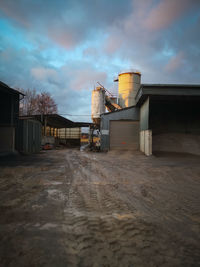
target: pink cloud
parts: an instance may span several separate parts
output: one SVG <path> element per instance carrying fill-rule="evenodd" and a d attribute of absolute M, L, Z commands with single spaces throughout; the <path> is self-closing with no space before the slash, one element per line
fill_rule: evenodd
<path fill-rule="evenodd" d="M 98 84 L 97 83 L 97 81 L 102 82 L 104 85 L 105 83 L 107 78 L 107 74 L 104 72 L 100 72 L 95 70 L 89 69 L 82 69 L 78 70 L 74 70 L 73 73 L 73 79 L 71 79 L 70 84 L 70 88 L 72 88 L 74 90 L 89 90 L 93 89 L 94 85 Z"/>
<path fill-rule="evenodd" d="M 21 10 L 17 4 L 15 6 L 12 1 L 6 0 L 8 1 L 1 1 L 0 4 L 0 9 L 9 17 L 13 19 L 22 25 L 24 26 L 22 27 L 29 28 L 30 26 L 30 24 L 26 14 L 22 11 L 24 10 L 22 8 Z"/>
<path fill-rule="evenodd" d="M 144 27 L 150 30 L 158 30 L 166 28 L 187 11 L 193 1 L 187 0 L 161 0 L 158 5 L 153 8 L 152 9 L 147 17 L 144 21 L 143 23 Z"/>
<path fill-rule="evenodd" d="M 69 18 L 68 14 L 67 3 L 57 3 L 52 2 L 47 6 L 44 1 L 38 2 L 40 1 L 23 1 L 7 0 L 5 1 L 0 1 L 0 11 L 7 17 L 22 27 L 26 29 L 31 29 L 30 35 L 41 35 L 46 37 L 50 40 L 59 45 L 67 49 L 70 49 L 81 42 L 85 35 L 84 34 L 87 29 L 83 28 L 83 22 L 80 26 L 76 19 L 74 23 L 73 18 L 77 16 L 72 14 L 72 18 Z M 67 15 L 64 16 L 65 12 Z"/>
<path fill-rule="evenodd" d="M 169 61 L 165 66 L 165 71 L 170 72 L 176 71 L 179 67 L 180 69 L 184 62 L 184 54 L 183 52 L 179 52 L 176 56 L 172 57 Z"/>
<path fill-rule="evenodd" d="M 104 47 L 106 52 L 109 53 L 113 53 L 117 52 L 118 48 L 119 50 L 123 43 L 122 33 L 120 36 L 122 38 L 119 38 L 119 35 L 117 31 L 113 31 L 111 35 L 109 35 L 105 43 Z"/>
<path fill-rule="evenodd" d="M 52 27 L 49 29 L 48 30 L 48 35 L 54 42 L 67 49 L 69 49 L 73 48 L 76 44 L 76 39 L 72 32 L 70 32 L 69 28 L 64 29 L 60 26 L 61 27 Z"/>
<path fill-rule="evenodd" d="M 54 69 L 39 67 L 37 68 L 32 68 L 31 71 L 32 76 L 36 79 L 40 81 L 45 81 L 49 79 L 50 78 L 58 79 L 57 78 L 57 73 Z"/>

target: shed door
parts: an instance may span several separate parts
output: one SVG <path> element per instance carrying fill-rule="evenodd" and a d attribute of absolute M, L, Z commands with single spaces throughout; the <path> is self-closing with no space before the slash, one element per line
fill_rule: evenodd
<path fill-rule="evenodd" d="M 110 121 L 110 148 L 111 150 L 116 149 L 122 149 L 135 150 L 139 149 L 139 122 L 137 121 Z"/>

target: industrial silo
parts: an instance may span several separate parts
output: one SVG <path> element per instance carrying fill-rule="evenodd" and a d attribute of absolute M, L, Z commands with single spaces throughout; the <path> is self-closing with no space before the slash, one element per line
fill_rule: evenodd
<path fill-rule="evenodd" d="M 118 104 L 123 108 L 135 105 L 135 97 L 140 87 L 141 83 L 141 73 L 139 72 L 123 72 L 118 75 L 118 80 L 117 78 L 118 84 L 118 98 L 119 96 Z"/>
<path fill-rule="evenodd" d="M 92 114 L 92 119 L 95 124 L 99 125 L 100 123 L 100 115 L 104 113 L 105 113 L 105 92 L 104 88 L 100 87 L 96 87 L 92 92 L 92 106 L 91 110 Z"/>

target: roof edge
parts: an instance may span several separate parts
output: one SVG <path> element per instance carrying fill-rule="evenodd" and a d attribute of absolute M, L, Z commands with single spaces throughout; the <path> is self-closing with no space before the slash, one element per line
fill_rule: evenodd
<path fill-rule="evenodd" d="M 141 86 L 146 87 L 199 87 L 200 89 L 200 84 L 143 84 L 145 83 L 141 84 Z"/>
<path fill-rule="evenodd" d="M 17 90 L 12 88 L 6 84 L 1 81 L 0 82 L 0 88 L 1 86 L 4 87 L 6 89 L 10 90 L 11 92 L 15 94 L 19 94 L 24 96 L 26 95 L 21 92 Z"/>
<path fill-rule="evenodd" d="M 109 115 L 109 114 L 118 112 L 130 109 L 135 107 L 136 108 L 138 107 L 135 105 L 133 106 L 132 106 L 124 108 L 117 110 L 109 112 L 103 113 L 99 116 L 105 115 Z"/>

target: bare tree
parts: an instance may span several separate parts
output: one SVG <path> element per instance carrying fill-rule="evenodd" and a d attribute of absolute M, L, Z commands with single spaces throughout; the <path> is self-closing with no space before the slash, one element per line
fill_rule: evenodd
<path fill-rule="evenodd" d="M 24 98 L 20 101 L 20 115 L 31 115 L 36 113 L 36 95 L 37 97 L 36 90 L 34 89 L 29 89 L 25 90 L 21 89 L 20 91 L 25 94 Z"/>
<path fill-rule="evenodd" d="M 24 98 L 20 101 L 20 115 L 27 115 L 46 114 L 50 114 L 57 113 L 57 106 L 54 100 L 49 93 L 45 92 L 41 93 L 42 94 L 37 94 L 35 89 L 31 90 L 32 89 L 29 89 L 25 90 L 19 90 L 25 94 Z"/>
<path fill-rule="evenodd" d="M 49 93 L 45 92 L 42 93 L 37 95 L 36 99 L 37 109 L 38 114 L 52 114 L 57 113 L 57 106 L 54 100 Z"/>

